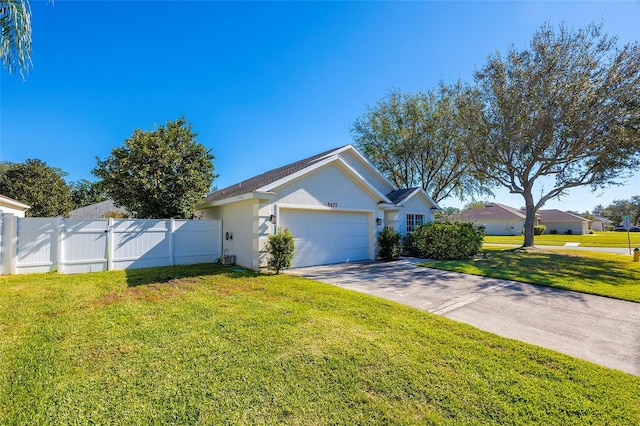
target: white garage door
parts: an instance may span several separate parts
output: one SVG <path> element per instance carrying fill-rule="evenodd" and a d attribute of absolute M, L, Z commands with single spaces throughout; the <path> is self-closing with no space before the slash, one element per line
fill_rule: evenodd
<path fill-rule="evenodd" d="M 296 248 L 292 267 L 297 267 L 337 263 L 369 259 L 369 215 L 365 213 L 335 212 L 285 209 L 280 209 L 280 215 L 279 226 L 289 229 L 294 237 Z"/>

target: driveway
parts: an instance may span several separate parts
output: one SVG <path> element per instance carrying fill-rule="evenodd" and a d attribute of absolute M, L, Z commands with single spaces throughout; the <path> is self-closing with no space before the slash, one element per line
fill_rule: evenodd
<path fill-rule="evenodd" d="M 390 300 L 466 323 L 499 335 L 551 349 L 604 366 L 640 376 L 640 304 L 528 284 L 419 267 L 416 260 L 403 259 L 395 262 L 362 262 L 291 269 L 288 274 L 301 276 Z"/>

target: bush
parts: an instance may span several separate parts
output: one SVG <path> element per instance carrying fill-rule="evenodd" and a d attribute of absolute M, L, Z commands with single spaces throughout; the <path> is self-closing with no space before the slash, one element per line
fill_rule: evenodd
<path fill-rule="evenodd" d="M 407 233 L 402 239 L 402 243 L 403 251 L 404 255 L 411 256 L 419 256 L 420 252 L 417 246 L 417 240 L 415 237 L 415 232 L 411 233 Z"/>
<path fill-rule="evenodd" d="M 535 225 L 534 228 L 534 235 L 541 235 L 545 233 L 546 227 L 545 225 Z"/>
<path fill-rule="evenodd" d="M 558 234 L 558 231 L 555 229 L 551 229 L 549 233 L 552 234 Z"/>
<path fill-rule="evenodd" d="M 281 270 L 290 268 L 294 257 L 295 245 L 294 238 L 288 229 L 278 228 L 278 231 L 274 234 L 269 235 L 268 240 L 265 246 L 265 252 L 269 255 L 268 263 L 268 267 L 275 270 L 277 275 Z"/>
<path fill-rule="evenodd" d="M 589 232 L 590 235 L 593 235 L 594 234 L 594 230 L 590 229 Z"/>
<path fill-rule="evenodd" d="M 412 251 L 418 256 L 438 260 L 455 260 L 468 258 L 476 254 L 480 251 L 485 233 L 483 226 L 477 227 L 470 223 L 452 222 L 432 222 L 418 226 L 408 239 L 405 236 L 405 247 Z M 410 245 L 406 244 L 409 240 Z"/>
<path fill-rule="evenodd" d="M 605 231 L 615 231 L 615 226 L 611 225 L 606 225 L 604 228 Z"/>
<path fill-rule="evenodd" d="M 400 256 L 402 249 L 401 239 L 401 235 L 389 227 L 385 227 L 378 236 L 379 253 L 379 257 L 383 260 L 391 260 L 396 259 Z"/>
<path fill-rule="evenodd" d="M 572 231 L 571 229 L 567 229 L 565 232 L 566 235 L 572 235 Z"/>

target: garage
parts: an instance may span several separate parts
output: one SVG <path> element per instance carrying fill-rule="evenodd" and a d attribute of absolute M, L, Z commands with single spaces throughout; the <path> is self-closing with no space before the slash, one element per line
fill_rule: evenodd
<path fill-rule="evenodd" d="M 372 250 L 370 250 L 370 214 L 361 212 L 331 211 L 320 211 L 297 209 L 280 209 L 279 226 L 290 230 L 295 240 L 296 249 L 292 267 L 298 267 L 356 261 L 370 259 Z"/>

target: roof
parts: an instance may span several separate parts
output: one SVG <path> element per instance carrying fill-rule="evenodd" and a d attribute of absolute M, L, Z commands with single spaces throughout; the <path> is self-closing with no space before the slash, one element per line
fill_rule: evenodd
<path fill-rule="evenodd" d="M 217 191 L 213 192 L 205 197 L 204 203 L 209 203 L 249 193 L 257 190 L 263 187 L 304 169 L 324 159 L 337 151 L 338 151 L 349 145 L 347 145 L 332 149 L 298 161 L 266 172 L 243 181 L 232 185 Z"/>
<path fill-rule="evenodd" d="M 113 200 L 109 199 L 104 201 L 93 204 L 80 208 L 72 210 L 69 214 L 69 218 L 74 219 L 95 219 L 104 218 L 106 214 L 110 212 L 123 213 L 127 213 L 127 211 L 120 207 L 116 207 Z"/>
<path fill-rule="evenodd" d="M 484 207 L 467 210 L 460 213 L 456 218 L 458 220 L 470 220 L 505 219 L 525 219 L 526 215 L 521 211 L 505 205 L 497 203 L 487 203 Z"/>
<path fill-rule="evenodd" d="M 603 216 L 596 215 L 592 215 L 595 221 L 600 221 L 606 224 L 609 223 L 607 224 L 613 223 L 611 220 Z"/>
<path fill-rule="evenodd" d="M 29 209 L 31 206 L 27 205 L 9 197 L 3 196 L 5 195 L 0 195 L 0 203 L 13 208 L 25 210 Z"/>
<path fill-rule="evenodd" d="M 415 187 L 413 188 L 407 188 L 395 190 L 387 194 L 387 197 L 392 203 L 397 204 L 401 202 L 408 197 L 416 190 L 419 188 Z"/>
<path fill-rule="evenodd" d="M 551 209 L 547 210 L 538 210 L 538 217 L 541 222 L 558 221 L 574 222 L 577 221 L 589 221 L 589 220 L 578 215 L 563 211 L 555 209 Z"/>

